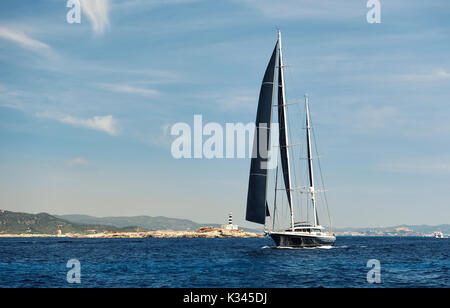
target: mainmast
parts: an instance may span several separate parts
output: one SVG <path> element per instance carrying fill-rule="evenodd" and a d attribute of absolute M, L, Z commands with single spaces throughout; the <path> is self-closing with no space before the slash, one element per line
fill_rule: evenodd
<path fill-rule="evenodd" d="M 282 165 L 283 174 L 287 196 L 290 208 L 291 224 L 291 228 L 294 232 L 294 213 L 292 196 L 292 192 L 290 172 L 290 167 L 288 139 L 286 112 L 285 86 L 284 83 L 284 67 L 282 51 L 282 45 L 281 32 L 282 31 L 278 30 L 278 37 L 279 59 L 279 70 L 278 81 L 279 85 L 278 94 L 278 109 L 280 141 L 280 149 Z"/>
<path fill-rule="evenodd" d="M 315 192 L 314 183 L 313 160 L 312 156 L 311 135 L 310 117 L 309 110 L 309 100 L 308 96 L 305 96 L 306 116 L 306 120 L 307 142 L 307 147 L 309 174 L 309 191 L 311 198 L 313 208 L 313 212 L 314 220 L 313 225 L 315 228 L 318 224 L 318 221 L 316 205 Z"/>

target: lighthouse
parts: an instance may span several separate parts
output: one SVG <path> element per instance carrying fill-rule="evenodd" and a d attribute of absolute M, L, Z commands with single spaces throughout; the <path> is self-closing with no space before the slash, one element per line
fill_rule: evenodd
<path fill-rule="evenodd" d="M 223 230 L 224 229 L 231 230 L 238 230 L 238 225 L 234 225 L 233 222 L 232 213 L 230 212 L 228 216 L 228 224 L 224 225 L 222 225 Z"/>

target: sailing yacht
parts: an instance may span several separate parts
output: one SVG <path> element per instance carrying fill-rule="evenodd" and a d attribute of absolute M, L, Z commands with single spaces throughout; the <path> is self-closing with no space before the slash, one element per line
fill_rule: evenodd
<path fill-rule="evenodd" d="M 287 105 L 285 95 L 284 72 L 281 32 L 278 30 L 278 38 L 263 79 L 258 104 L 252 157 L 250 171 L 246 215 L 246 220 L 252 222 L 265 225 L 270 216 L 270 212 L 268 204 L 268 172 L 267 163 L 270 146 L 270 126 L 272 119 L 273 100 L 275 84 L 275 78 L 277 74 L 278 101 L 277 108 L 278 112 L 279 138 L 279 154 L 281 158 L 282 177 L 284 184 L 282 188 L 285 192 L 290 214 L 290 227 L 275 231 L 276 193 L 278 189 L 278 179 L 275 184 L 273 219 L 273 229 L 264 232 L 273 239 L 277 247 L 296 248 L 332 246 L 337 238 L 332 234 L 326 232 L 324 227 L 319 224 L 316 202 L 316 194 L 320 191 L 315 188 L 311 136 L 311 130 L 309 104 L 309 98 L 305 95 L 306 133 L 306 144 L 308 176 L 307 186 L 298 188 L 294 186 L 291 177 L 291 158 L 288 137 Z M 312 217 L 311 222 L 296 222 L 294 215 L 294 199 L 304 193 L 307 193 L 312 209 Z M 278 178 L 278 166 L 277 168 L 277 180 Z"/>
<path fill-rule="evenodd" d="M 444 238 L 444 236 L 442 232 L 440 231 L 436 231 L 438 232 L 434 232 L 434 237 L 437 238 Z"/>

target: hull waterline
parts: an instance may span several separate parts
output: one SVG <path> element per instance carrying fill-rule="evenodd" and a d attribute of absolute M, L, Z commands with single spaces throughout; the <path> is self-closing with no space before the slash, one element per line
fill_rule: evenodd
<path fill-rule="evenodd" d="M 308 248 L 317 247 L 332 246 L 335 242 L 336 239 L 335 236 L 327 235 L 316 235 L 300 234 L 292 232 L 276 232 L 272 233 L 268 233 L 275 243 L 277 247 L 284 248 Z"/>

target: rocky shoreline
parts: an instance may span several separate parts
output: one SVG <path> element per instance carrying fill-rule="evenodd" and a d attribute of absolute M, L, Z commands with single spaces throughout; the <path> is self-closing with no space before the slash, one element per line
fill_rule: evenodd
<path fill-rule="evenodd" d="M 33 238 L 37 237 L 41 238 L 46 237 L 71 238 L 150 238 L 259 238 L 263 237 L 264 234 L 248 232 L 241 230 L 230 230 L 222 228 L 212 227 L 204 227 L 194 231 L 174 231 L 170 230 L 152 231 L 124 232 L 119 232 L 111 231 L 89 234 L 70 234 L 70 233 L 58 235 L 52 234 L 0 234 L 0 237 L 9 238 L 18 237 L 29 238 Z"/>

